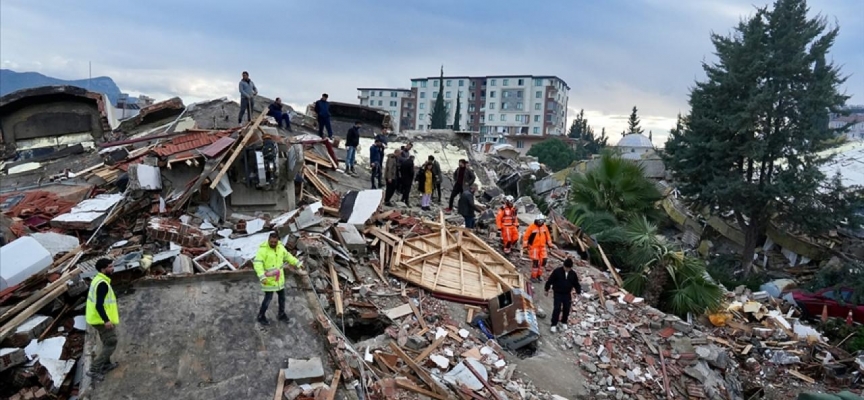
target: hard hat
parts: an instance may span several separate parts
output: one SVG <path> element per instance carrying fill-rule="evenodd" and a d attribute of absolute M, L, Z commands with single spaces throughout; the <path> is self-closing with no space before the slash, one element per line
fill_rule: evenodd
<path fill-rule="evenodd" d="M 542 214 L 537 214 L 535 217 L 535 221 L 545 221 L 546 217 Z"/>
<path fill-rule="evenodd" d="M 510 195 L 508 195 L 505 197 L 505 201 L 511 203 L 514 201 L 514 197 Z"/>

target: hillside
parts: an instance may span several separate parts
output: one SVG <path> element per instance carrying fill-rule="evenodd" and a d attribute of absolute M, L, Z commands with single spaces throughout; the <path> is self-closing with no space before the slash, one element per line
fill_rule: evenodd
<path fill-rule="evenodd" d="M 122 92 L 111 77 L 95 77 L 90 80 L 88 88 L 88 79 L 72 80 L 68 80 L 58 79 L 34 72 L 18 72 L 6 69 L 0 69 L 0 96 L 20 90 L 36 87 L 52 85 L 70 85 L 84 88 L 94 91 L 106 94 L 114 105 Z"/>

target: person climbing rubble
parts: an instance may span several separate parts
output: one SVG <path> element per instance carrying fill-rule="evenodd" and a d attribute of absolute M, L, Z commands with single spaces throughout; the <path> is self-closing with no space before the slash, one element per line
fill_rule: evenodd
<path fill-rule="evenodd" d="M 514 198 L 509 195 L 505 197 L 505 202 L 500 208 L 496 218 L 496 224 L 500 231 L 501 235 L 503 251 L 506 255 L 510 253 L 513 245 L 517 243 L 519 239 L 517 211 L 513 204 Z"/>
<path fill-rule="evenodd" d="M 556 333 L 559 323 L 562 330 L 567 330 L 567 323 L 571 309 L 572 303 L 572 293 L 574 290 L 578 296 L 582 291 L 577 272 L 573 270 L 573 258 L 567 258 L 564 262 L 562 267 L 556 268 L 550 275 L 545 285 L 545 295 L 548 297 L 551 288 L 553 292 L 553 311 L 551 317 L 551 332 Z"/>
<path fill-rule="evenodd" d="M 277 232 L 271 232 L 267 241 L 260 245 L 253 263 L 254 269 L 259 279 L 264 296 L 257 318 L 258 322 L 263 325 L 269 325 L 269 321 L 266 317 L 266 312 L 274 294 L 276 292 L 278 304 L 278 319 L 286 323 L 291 321 L 285 312 L 285 271 L 286 265 L 294 266 L 300 272 L 303 268 L 302 262 L 289 253 L 280 240 Z"/>
<path fill-rule="evenodd" d="M 532 263 L 531 272 L 531 277 L 533 281 L 540 282 L 542 278 L 543 273 L 547 260 L 547 248 L 557 248 L 552 242 L 551 235 L 545 223 L 545 216 L 538 214 L 535 218 L 534 223 L 527 228 L 523 235 L 523 250 L 528 248 L 529 257 Z"/>

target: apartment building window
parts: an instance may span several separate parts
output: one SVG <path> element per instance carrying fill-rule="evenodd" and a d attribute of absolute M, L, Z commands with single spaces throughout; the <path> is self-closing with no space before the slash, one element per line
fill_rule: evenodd
<path fill-rule="evenodd" d="M 370 91 L 369 94 L 370 97 L 374 97 L 376 92 L 374 91 Z"/>
<path fill-rule="evenodd" d="M 463 87 L 464 85 L 464 80 L 460 80 L 462 79 L 458 80 L 458 85 L 459 87 Z"/>
<path fill-rule="evenodd" d="M 490 102 L 488 105 L 488 107 L 490 110 L 494 110 L 495 108 L 495 104 L 494 102 Z"/>
<path fill-rule="evenodd" d="M 501 108 L 502 110 L 506 110 L 509 109 L 509 103 L 506 103 L 502 102 L 502 106 Z"/>
<path fill-rule="evenodd" d="M 426 96 L 426 92 L 420 92 L 420 97 L 421 99 L 426 97 L 425 94 Z"/>
<path fill-rule="evenodd" d="M 506 98 L 509 98 L 511 93 L 512 92 L 506 91 L 502 91 L 502 96 Z"/>
<path fill-rule="evenodd" d="M 495 98 L 496 96 L 496 92 L 494 91 L 490 91 L 489 93 L 489 97 L 491 98 Z"/>
<path fill-rule="evenodd" d="M 521 149 L 525 147 L 524 143 L 525 142 L 521 140 L 517 140 L 516 143 L 516 147 L 519 149 Z"/>
<path fill-rule="evenodd" d="M 418 129 L 420 130 L 424 130 L 424 125 L 419 125 Z"/>
<path fill-rule="evenodd" d="M 378 101 L 378 106 L 383 106 L 383 101 L 381 100 Z"/>
<path fill-rule="evenodd" d="M 446 102 L 445 103 L 445 108 L 449 111 L 450 107 L 451 109 L 452 101 L 448 101 Z"/>
<path fill-rule="evenodd" d="M 534 79 L 534 86 L 542 86 L 543 84 L 543 80 L 541 79 Z"/>
<path fill-rule="evenodd" d="M 470 100 L 474 100 L 476 97 L 474 92 L 470 92 Z"/>
<path fill-rule="evenodd" d="M 469 104 L 468 111 L 470 112 L 474 112 L 476 108 L 474 104 Z"/>
<path fill-rule="evenodd" d="M 533 129 L 533 133 L 535 134 L 539 134 L 540 133 L 539 131 L 539 127 L 534 127 Z"/>
<path fill-rule="evenodd" d="M 418 119 L 423 122 L 425 115 L 424 113 L 419 113 L 418 115 Z M 420 129 L 422 129 L 422 124 L 421 127 Z"/>
<path fill-rule="evenodd" d="M 378 97 L 383 97 L 383 91 L 379 91 L 378 93 Z"/>
<path fill-rule="evenodd" d="M 522 110 L 523 108 L 523 103 L 521 102 L 517 102 L 516 107 L 517 110 Z"/>
<path fill-rule="evenodd" d="M 534 115 L 534 122 L 540 122 L 540 115 Z"/>
<path fill-rule="evenodd" d="M 496 86 L 496 79 L 491 79 L 490 82 L 490 86 Z"/>
<path fill-rule="evenodd" d="M 518 79 L 517 84 L 519 86 L 523 86 L 524 84 L 524 79 Z"/>
<path fill-rule="evenodd" d="M 541 110 L 541 104 L 539 103 L 535 103 L 534 106 L 534 110 L 539 110 L 537 111 Z"/>
<path fill-rule="evenodd" d="M 470 115 L 468 119 L 469 123 L 474 123 L 474 116 L 472 115 Z"/>
<path fill-rule="evenodd" d="M 495 121 L 495 115 L 493 114 L 489 114 L 488 121 Z"/>
<path fill-rule="evenodd" d="M 507 114 L 501 114 L 500 116 L 500 120 L 501 122 L 505 122 L 506 120 Z"/>
<path fill-rule="evenodd" d="M 433 87 L 438 87 L 438 82 L 437 80 L 433 80 L 431 84 L 432 84 Z"/>
<path fill-rule="evenodd" d="M 552 116 L 551 114 L 547 114 L 546 117 L 546 122 L 551 122 L 552 120 Z"/>
<path fill-rule="evenodd" d="M 397 102 L 395 101 L 391 101 L 390 104 L 391 107 L 395 107 L 397 106 Z"/>
<path fill-rule="evenodd" d="M 392 92 L 391 93 L 391 97 L 398 97 L 398 93 L 394 91 Z"/>
<path fill-rule="evenodd" d="M 420 84 L 421 84 L 420 87 L 422 88 L 426 88 L 427 86 L 427 82 L 425 81 L 421 81 Z"/>
<path fill-rule="evenodd" d="M 425 109 L 425 103 L 420 103 L 419 105 L 419 109 L 421 109 L 421 110 Z"/>
<path fill-rule="evenodd" d="M 536 91 L 535 94 L 535 98 L 542 98 L 542 91 Z"/>
<path fill-rule="evenodd" d="M 509 84 L 509 79 L 503 79 L 502 81 L 502 85 L 504 86 L 508 86 Z"/>
<path fill-rule="evenodd" d="M 522 98 L 523 92 L 521 91 L 517 91 L 516 93 L 516 97 L 518 98 Z"/>
<path fill-rule="evenodd" d="M 438 92 L 436 91 L 434 91 L 432 95 L 433 98 L 437 98 Z"/>
<path fill-rule="evenodd" d="M 445 93 L 445 97 L 447 98 L 451 98 L 451 93 L 452 92 L 448 91 Z"/>
<path fill-rule="evenodd" d="M 521 122 L 521 120 L 522 116 L 520 115 L 516 115 L 515 118 L 515 122 Z"/>
<path fill-rule="evenodd" d="M 471 81 L 469 87 L 473 89 L 474 88 L 476 87 L 476 83 L 475 81 Z"/>

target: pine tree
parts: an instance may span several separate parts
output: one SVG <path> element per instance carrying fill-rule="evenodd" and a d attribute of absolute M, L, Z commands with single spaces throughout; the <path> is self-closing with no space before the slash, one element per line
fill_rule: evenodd
<path fill-rule="evenodd" d="M 576 116 L 572 123 L 568 133 L 568 137 L 575 139 L 581 139 L 583 135 L 583 130 L 587 123 L 584 117 L 584 108 Z"/>
<path fill-rule="evenodd" d="M 644 132 L 640 125 L 640 120 L 637 114 L 637 108 L 638 107 L 634 106 L 628 120 L 628 129 L 624 135 L 631 134 L 640 134 Z"/>
<path fill-rule="evenodd" d="M 653 131 L 649 130 L 649 136 L 648 134 L 649 142 L 650 140 L 653 144 Z"/>
<path fill-rule="evenodd" d="M 776 0 L 773 10 L 758 9 L 753 16 L 740 22 L 730 36 L 711 35 L 719 62 L 703 65 L 707 78 L 705 82 L 697 82 L 690 94 L 690 114 L 679 119 L 665 146 L 664 158 L 676 181 L 680 193 L 697 209 L 709 207 L 715 215 L 731 213 L 746 238 L 741 258 L 745 273 L 751 272 L 756 246 L 771 222 L 808 233 L 815 233 L 837 225 L 845 217 L 852 224 L 858 224 L 850 210 L 860 203 L 860 193 L 851 193 L 836 180 L 828 179 L 818 168 L 828 160 L 816 154 L 827 148 L 835 133 L 825 122 L 825 114 L 838 111 L 849 97 L 839 92 L 838 87 L 845 80 L 837 66 L 827 61 L 827 55 L 838 34 L 838 27 L 829 28 L 824 17 L 808 18 L 806 0 Z"/>
<path fill-rule="evenodd" d="M 430 129 L 446 129 L 447 121 L 447 112 L 444 101 L 444 90 L 443 67 L 442 65 L 441 69 L 439 83 L 439 89 L 433 109 L 430 115 Z"/>
<path fill-rule="evenodd" d="M 454 117 L 453 130 L 458 132 L 461 128 L 460 124 L 461 114 L 461 96 L 460 96 L 457 91 L 457 98 L 455 112 Z"/>

